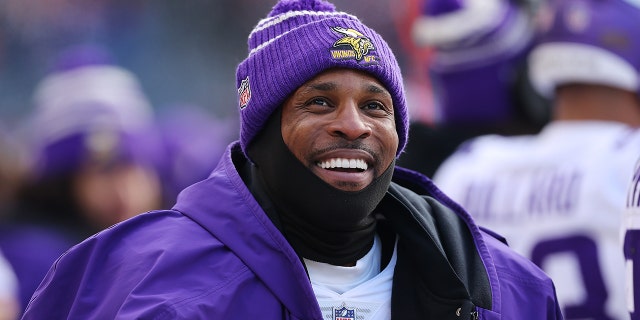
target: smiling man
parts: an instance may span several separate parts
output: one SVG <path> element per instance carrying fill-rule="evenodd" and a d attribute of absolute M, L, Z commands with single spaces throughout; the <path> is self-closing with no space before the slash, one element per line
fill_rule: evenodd
<path fill-rule="evenodd" d="M 210 177 L 183 190 L 172 210 L 154 211 L 137 216 L 89 238 L 63 255 L 55 264 L 32 299 L 23 319 L 59 318 L 150 319 L 316 319 L 348 320 L 429 319 L 561 319 L 552 281 L 533 264 L 512 252 L 499 238 L 480 229 L 462 208 L 448 199 L 425 176 L 394 166 L 408 139 L 408 116 L 400 69 L 386 42 L 352 15 L 336 11 L 333 5 L 322 0 L 281 0 L 267 17 L 260 21 L 249 36 L 249 55 L 237 68 L 237 86 L 241 121 L 240 140 L 231 144 Z"/>

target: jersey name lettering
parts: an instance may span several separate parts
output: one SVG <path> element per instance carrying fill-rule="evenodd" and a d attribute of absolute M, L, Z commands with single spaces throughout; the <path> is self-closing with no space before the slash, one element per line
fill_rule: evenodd
<path fill-rule="evenodd" d="M 572 213 L 577 205 L 582 178 L 582 174 L 576 170 L 557 170 L 553 171 L 541 170 L 534 170 L 511 176 L 498 176 L 488 180 L 471 182 L 466 188 L 462 203 L 466 209 L 480 220 L 486 221 L 497 220 L 504 222 L 512 220 L 516 221 L 525 218 L 540 218 L 550 215 L 568 215 Z"/>

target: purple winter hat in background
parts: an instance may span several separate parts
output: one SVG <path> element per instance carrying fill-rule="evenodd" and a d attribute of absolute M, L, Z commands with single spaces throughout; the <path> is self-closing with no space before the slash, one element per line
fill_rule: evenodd
<path fill-rule="evenodd" d="M 407 141 L 408 129 L 408 115 L 401 72 L 393 52 L 379 34 L 365 25 L 355 16 L 342 12 L 336 11 L 334 5 L 322 0 L 281 0 L 273 8 L 268 17 L 258 22 L 250 34 L 248 41 L 249 53 L 247 58 L 239 64 L 236 74 L 236 81 L 241 120 L 240 133 L 240 142 L 245 155 L 247 147 L 264 126 L 270 116 L 298 87 L 318 74 L 331 68 L 348 68 L 364 71 L 374 76 L 385 86 L 392 96 L 395 112 L 396 129 L 399 137 L 398 156 L 402 151 Z"/>
<path fill-rule="evenodd" d="M 554 2 L 548 9 L 548 19 L 541 31 L 541 39 L 532 52 L 529 61 L 531 82 L 539 93 L 552 98 L 558 85 L 572 83 L 583 83 L 604 85 L 627 90 L 640 94 L 640 3 L 621 0 L 566 0 Z"/>
<path fill-rule="evenodd" d="M 76 170 L 83 163 L 90 161 L 107 164 L 117 161 L 145 161 L 151 157 L 153 135 L 149 132 L 153 119 L 153 111 L 135 75 L 129 71 L 112 64 L 109 52 L 98 46 L 79 45 L 63 52 L 57 60 L 52 72 L 37 84 L 33 97 L 35 108 L 29 126 L 31 143 L 34 160 L 34 173 L 37 178 L 66 174 Z"/>
<path fill-rule="evenodd" d="M 413 38 L 417 45 L 434 48 L 434 53 L 428 67 L 428 71 L 433 84 L 437 103 L 436 117 L 438 122 L 450 124 L 481 123 L 491 124 L 504 122 L 510 120 L 515 112 L 514 99 L 514 84 L 534 40 L 534 32 L 532 16 L 529 8 L 508 0 L 425 0 L 422 13 L 414 23 L 412 33 Z"/>

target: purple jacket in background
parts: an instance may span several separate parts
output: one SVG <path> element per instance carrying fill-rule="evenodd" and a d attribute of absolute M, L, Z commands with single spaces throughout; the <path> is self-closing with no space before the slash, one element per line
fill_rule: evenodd
<path fill-rule="evenodd" d="M 208 179 L 190 186 L 181 193 L 174 209 L 145 213 L 118 224 L 87 239 L 61 256 L 53 266 L 32 299 L 22 319 L 312 319 L 321 320 L 322 316 L 304 267 L 296 253 L 260 207 L 245 185 L 233 163 L 242 155 L 237 142 L 228 147 L 220 162 Z M 451 211 L 454 217 L 470 230 L 469 242 L 484 267 L 491 308 L 477 308 L 472 318 L 455 316 L 456 306 L 433 306 L 445 310 L 454 310 L 445 319 L 524 320 L 561 319 L 552 281 L 532 263 L 515 254 L 500 241 L 479 229 L 462 209 L 446 197 L 425 176 L 398 168 L 394 178 L 424 188 L 438 205 L 425 206 L 438 210 Z M 404 300 L 414 288 L 398 288 L 394 282 L 393 300 Z M 436 241 L 448 248 L 447 239 L 459 236 L 443 234 Z M 416 220 L 431 221 L 430 212 L 423 212 Z M 458 260 L 455 251 L 446 250 L 454 266 Z M 401 319 L 431 319 L 424 316 L 414 315 Z M 420 240 L 429 241 L 429 237 L 417 234 Z M 396 271 L 401 263 L 401 250 Z M 404 239 L 400 234 L 399 247 Z"/>

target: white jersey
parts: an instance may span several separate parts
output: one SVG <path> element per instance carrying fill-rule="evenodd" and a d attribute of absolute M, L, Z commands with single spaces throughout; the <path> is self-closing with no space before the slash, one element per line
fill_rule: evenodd
<path fill-rule="evenodd" d="M 449 196 L 464 207 L 476 220 L 478 224 L 504 235 L 511 247 L 537 264 L 553 279 L 565 319 L 629 319 L 625 299 L 624 259 L 620 244 L 620 232 L 627 188 L 636 160 L 640 154 L 640 131 L 614 122 L 586 121 L 556 121 L 547 125 L 540 134 L 532 136 L 504 137 L 494 135 L 479 137 L 467 143 L 441 165 L 434 176 L 434 182 Z"/>
<path fill-rule="evenodd" d="M 352 267 L 342 267 L 312 261 L 305 259 L 304 261 L 308 271 L 312 286 L 317 299 L 324 319 L 331 320 L 386 320 L 391 319 L 391 295 L 394 271 L 397 259 L 397 243 L 389 263 L 384 269 L 380 271 L 381 265 L 382 247 L 380 239 L 376 236 L 371 250 Z"/>
<path fill-rule="evenodd" d="M 627 306 L 633 320 L 640 319 L 640 156 L 633 175 L 630 180 L 627 197 L 624 221 L 624 236 L 623 249 L 626 260 L 627 292 Z"/>

